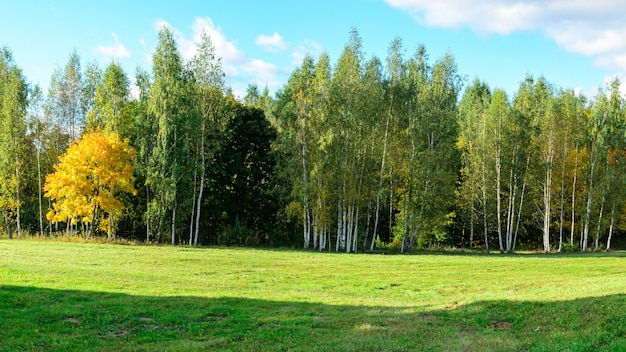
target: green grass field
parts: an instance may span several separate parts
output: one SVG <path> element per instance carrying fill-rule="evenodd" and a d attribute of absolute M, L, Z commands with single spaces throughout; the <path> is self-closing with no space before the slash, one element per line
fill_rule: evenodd
<path fill-rule="evenodd" d="M 440 255 L 426 254 L 409 256 L 357 255 L 271 250 L 108 245 L 37 241 L 1 240 L 0 245 L 0 351 L 196 351 L 200 350 L 295 351 L 626 351 L 626 253 L 554 255 Z"/>

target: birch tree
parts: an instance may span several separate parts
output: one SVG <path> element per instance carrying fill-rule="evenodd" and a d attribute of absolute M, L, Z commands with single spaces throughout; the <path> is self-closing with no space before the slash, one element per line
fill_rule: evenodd
<path fill-rule="evenodd" d="M 486 252 L 489 252 L 488 229 L 488 208 L 490 192 L 488 188 L 486 161 L 486 112 L 491 96 L 490 90 L 486 83 L 477 79 L 466 89 L 459 105 L 459 135 L 457 146 L 462 151 L 461 182 L 459 191 L 462 209 L 470 212 L 470 241 L 470 249 L 474 241 L 474 224 L 482 219 L 483 238 Z"/>
<path fill-rule="evenodd" d="M 80 57 L 75 50 L 70 54 L 67 64 L 61 69 L 57 69 L 50 87 L 51 91 L 50 98 L 53 105 L 54 112 L 57 117 L 58 124 L 69 137 L 71 141 L 80 137 L 84 123 L 84 111 L 82 104 L 85 100 L 83 93 L 83 84 Z"/>
<path fill-rule="evenodd" d="M 588 171 L 587 180 L 586 204 L 584 214 L 583 231 L 581 241 L 581 251 L 587 251 L 592 222 L 592 212 L 599 199 L 598 194 L 597 183 L 599 180 L 599 171 L 601 171 L 603 165 L 598 165 L 598 161 L 602 162 L 606 156 L 609 134 L 609 125 L 611 114 L 610 104 L 609 100 L 604 92 L 600 90 L 593 103 L 588 117 L 586 129 L 587 133 L 586 142 L 589 153 L 587 164 Z"/>
<path fill-rule="evenodd" d="M 334 184 L 336 197 L 337 231 L 336 251 L 345 251 L 350 249 L 350 235 L 354 218 L 353 213 L 357 204 L 357 191 L 358 159 L 359 119 L 362 115 L 359 104 L 363 86 L 361 80 L 363 72 L 363 64 L 362 41 L 357 31 L 353 29 L 350 34 L 350 38 L 342 53 L 334 70 L 330 90 L 331 118 L 330 123 L 333 127 L 333 139 L 331 163 L 334 170 L 341 170 L 334 179 Z"/>
<path fill-rule="evenodd" d="M 21 217 L 23 197 L 25 161 L 26 125 L 25 117 L 27 112 L 28 96 L 28 89 L 27 84 L 20 68 L 14 63 L 12 55 L 8 48 L 4 47 L 0 49 L 0 209 L 3 213 L 8 236 L 12 239 L 12 226 L 15 225 L 18 237 L 21 237 Z"/>
<path fill-rule="evenodd" d="M 488 143 L 486 152 L 489 153 L 490 166 L 495 171 L 494 190 L 496 204 L 495 217 L 499 249 L 502 254 L 505 249 L 503 241 L 502 211 L 503 195 L 503 167 L 505 162 L 504 157 L 505 136 L 504 131 L 504 125 L 509 113 L 509 103 L 506 94 L 503 90 L 495 89 L 487 114 L 488 121 L 487 124 L 488 128 L 491 132 L 491 137 Z"/>
<path fill-rule="evenodd" d="M 129 103 L 130 97 L 130 82 L 122 67 L 113 61 L 106 69 L 101 81 L 95 86 L 95 99 L 86 117 L 86 126 L 88 130 L 95 131 L 115 132 L 126 138 L 130 133 L 131 116 Z"/>
<path fill-rule="evenodd" d="M 314 102 L 311 123 L 312 129 L 316 131 L 317 141 L 314 145 L 312 152 L 315 161 L 312 165 L 311 176 L 313 201 L 312 212 L 312 237 L 313 247 L 321 251 L 330 246 L 330 228 L 331 222 L 329 209 L 330 185 L 329 177 L 333 174 L 329 169 L 328 156 L 328 146 L 333 142 L 332 133 L 332 128 L 328 126 L 331 77 L 331 68 L 328 53 L 322 53 L 319 57 L 315 66 L 312 89 Z"/>
<path fill-rule="evenodd" d="M 217 148 L 215 144 L 217 140 L 216 135 L 224 129 L 224 122 L 219 113 L 223 98 L 224 80 L 224 75 L 221 58 L 217 57 L 213 43 L 209 35 L 203 32 L 196 54 L 190 63 L 190 69 L 193 76 L 197 113 L 200 119 L 199 144 L 197 140 L 195 160 L 196 165 L 194 175 L 196 180 L 193 188 L 198 190 L 194 193 L 194 200 L 190 230 L 189 245 L 197 245 L 200 231 L 200 223 L 206 179 L 206 170 L 214 156 Z"/>
<path fill-rule="evenodd" d="M 421 235 L 425 243 L 443 240 L 445 229 L 451 216 L 452 204 L 459 165 L 458 155 L 455 146 L 458 134 L 457 103 L 457 95 L 461 86 L 461 79 L 457 72 L 457 68 L 452 55 L 448 53 L 435 63 L 428 75 L 427 86 L 424 96 L 415 103 L 424 107 L 418 111 L 417 122 L 408 126 L 412 129 L 411 134 L 417 147 L 414 160 L 408 165 L 415 169 L 414 176 L 416 189 L 411 200 L 415 210 L 415 225 L 407 249 L 412 250 L 416 243 L 417 235 Z M 422 55 L 418 52 L 418 62 L 414 65 L 419 68 Z M 421 76 L 418 69 L 416 73 L 418 82 Z M 417 98 L 421 96 L 418 90 Z"/>
<path fill-rule="evenodd" d="M 602 235 L 601 230 L 603 223 L 603 219 L 602 214 L 606 213 L 608 216 L 608 233 L 606 243 L 606 250 L 610 249 L 616 222 L 616 213 L 624 208 L 626 194 L 625 190 L 624 163 L 624 149 L 625 151 L 624 135 L 626 131 L 626 123 L 624 111 L 624 100 L 620 92 L 621 83 L 617 77 L 609 83 L 609 106 L 607 126 L 607 147 L 603 185 L 603 190 L 596 234 L 595 239 L 594 250 L 598 250 L 600 239 Z"/>
<path fill-rule="evenodd" d="M 169 223 L 171 244 L 176 244 L 177 222 L 177 211 L 192 197 L 183 197 L 182 191 L 184 186 L 181 182 L 190 182 L 185 177 L 188 167 L 189 140 L 194 138 L 190 131 L 198 130 L 194 124 L 194 116 L 191 112 L 190 97 L 185 95 L 188 91 L 187 76 L 183 69 L 183 64 L 172 33 L 168 28 L 163 28 L 159 33 L 159 42 L 153 58 L 153 83 L 150 89 L 150 98 L 147 112 L 156 133 L 154 147 L 150 153 L 146 181 L 152 197 L 148 206 L 147 215 L 151 220 L 157 239 L 164 234 L 165 225 Z"/>
<path fill-rule="evenodd" d="M 560 118 L 560 110 L 550 85 L 542 77 L 536 80 L 529 75 L 521 84 L 513 103 L 514 116 L 521 119 L 513 124 L 519 131 L 509 136 L 513 144 L 513 156 L 510 160 L 511 172 L 519 164 L 531 166 L 537 171 L 533 178 L 541 185 L 541 205 L 537 206 L 540 227 L 542 231 L 542 240 L 544 252 L 550 251 L 550 228 L 553 215 L 554 195 L 553 181 L 556 164 L 555 159 L 558 155 L 557 146 L 558 122 Z M 515 204 L 515 197 L 519 178 L 511 179 L 509 197 L 514 197 L 508 204 Z M 520 144 L 522 145 L 522 154 L 528 157 L 519 161 Z M 509 232 L 509 225 L 507 225 L 507 240 L 510 239 Z M 524 180 L 528 179 L 524 173 Z M 528 166 L 524 172 L 528 172 Z M 510 250 L 509 245 L 506 250 Z"/>
<path fill-rule="evenodd" d="M 28 107 L 27 126 L 27 130 L 34 148 L 36 163 L 36 171 L 37 191 L 39 236 L 45 235 L 44 229 L 43 202 L 43 177 L 50 172 L 52 163 L 49 157 L 51 124 L 46 120 L 45 113 L 45 102 L 43 94 L 40 87 L 37 85 L 31 89 Z"/>

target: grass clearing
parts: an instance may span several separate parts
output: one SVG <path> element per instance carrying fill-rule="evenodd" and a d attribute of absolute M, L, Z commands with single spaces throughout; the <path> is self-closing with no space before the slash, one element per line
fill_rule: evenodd
<path fill-rule="evenodd" d="M 410 256 L 352 255 L 292 251 L 227 248 L 203 248 L 86 244 L 37 241 L 1 240 L 0 245 L 0 351 L 51 351 L 94 350 L 149 351 L 241 350 L 250 351 L 340 351 L 626 351 L 626 253 L 549 255 L 448 255 L 426 254 Z"/>

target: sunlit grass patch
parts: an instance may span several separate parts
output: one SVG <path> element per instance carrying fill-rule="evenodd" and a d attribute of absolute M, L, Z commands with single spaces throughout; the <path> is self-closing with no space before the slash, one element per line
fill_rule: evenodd
<path fill-rule="evenodd" d="M 626 346 L 626 275 L 626 253 L 553 255 L 454 255 L 370 256 L 275 250 L 258 250 L 235 248 L 200 248 L 66 243 L 46 241 L 0 241 L 0 351 L 28 350 L 177 351 L 211 350 L 382 351 L 423 350 L 446 351 L 623 350 Z"/>

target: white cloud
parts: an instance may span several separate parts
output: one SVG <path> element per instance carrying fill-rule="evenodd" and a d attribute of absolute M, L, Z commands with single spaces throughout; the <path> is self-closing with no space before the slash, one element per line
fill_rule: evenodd
<path fill-rule="evenodd" d="M 140 91 L 138 85 L 137 87 L 136 77 L 133 76 L 129 77 L 130 81 L 130 95 L 132 99 L 134 99 L 138 100 L 140 97 Z"/>
<path fill-rule="evenodd" d="M 626 97 L 626 85 L 623 84 L 626 74 L 623 73 L 608 75 L 604 77 L 603 83 L 598 88 L 600 89 L 592 94 L 587 96 L 594 96 L 602 92 L 608 96 L 610 96 L 611 92 L 611 84 L 613 80 L 618 79 L 621 83 L 619 89 L 621 95 Z"/>
<path fill-rule="evenodd" d="M 291 64 L 294 67 L 301 65 L 303 60 L 307 54 L 312 56 L 316 58 L 318 56 L 322 53 L 323 49 L 322 45 L 314 41 L 306 40 L 304 42 L 293 50 L 291 54 L 292 60 Z"/>
<path fill-rule="evenodd" d="M 222 58 L 223 69 L 227 75 L 235 76 L 239 74 L 239 67 L 246 59 L 245 54 L 238 49 L 235 41 L 229 41 L 220 28 L 216 26 L 210 18 L 196 18 L 192 26 L 192 32 L 190 36 L 185 35 L 181 30 L 173 27 L 167 22 L 161 19 L 155 21 L 155 25 L 158 31 L 164 27 L 169 28 L 173 33 L 177 43 L 181 56 L 185 60 L 190 60 L 195 54 L 197 50 L 197 45 L 200 41 L 203 31 L 209 35 L 215 48 L 217 55 Z"/>
<path fill-rule="evenodd" d="M 266 62 L 257 58 L 250 58 L 245 52 L 238 48 L 237 41 L 229 40 L 220 27 L 216 26 L 210 18 L 196 18 L 193 23 L 191 30 L 191 34 L 187 35 L 182 31 L 170 25 L 167 21 L 160 19 L 154 22 L 157 31 L 165 26 L 171 30 L 176 40 L 181 56 L 185 60 L 190 60 L 195 54 L 203 32 L 210 36 L 212 42 L 215 48 L 217 56 L 222 59 L 222 66 L 227 80 L 232 87 L 233 91 L 236 96 L 242 97 L 245 93 L 248 84 L 253 83 L 263 87 L 267 85 L 270 89 L 275 89 L 280 87 L 281 83 L 278 79 L 278 75 L 282 73 L 274 64 Z"/>
<path fill-rule="evenodd" d="M 271 52 L 278 51 L 283 51 L 288 48 L 288 44 L 284 40 L 281 35 L 275 32 L 271 36 L 261 35 L 256 39 L 255 44 L 262 47 L 267 51 Z"/>
<path fill-rule="evenodd" d="M 277 66 L 259 59 L 251 59 L 242 65 L 242 70 L 249 74 L 253 80 L 253 82 L 250 82 L 262 87 L 266 86 L 275 88 L 279 86 L 280 82 L 276 79 L 279 72 L 279 70 Z"/>
<path fill-rule="evenodd" d="M 626 70 L 626 24 L 623 20 L 626 16 L 626 6 L 619 0 L 479 0 L 472 1 L 458 0 L 384 0 L 390 5 L 413 15 L 417 21 L 427 26 L 447 28 L 469 28 L 478 33 L 485 34 L 494 33 L 504 35 L 517 31 L 537 31 L 549 37 L 566 50 L 570 52 L 594 58 L 597 65 L 613 69 Z"/>
<path fill-rule="evenodd" d="M 109 58 L 130 58 L 131 54 L 129 50 L 120 42 L 118 36 L 114 33 L 110 33 L 113 35 L 115 44 L 107 46 L 99 46 L 95 48 L 95 52 L 99 53 Z"/>
<path fill-rule="evenodd" d="M 239 49 L 238 49 L 236 41 L 228 40 L 226 36 L 219 27 L 216 26 L 210 18 L 196 18 L 193 28 L 193 32 L 194 42 L 197 43 L 200 41 L 203 30 L 209 35 L 215 48 L 218 57 L 221 57 L 224 68 L 226 74 L 237 74 L 239 65 L 247 60 L 245 53 Z"/>

